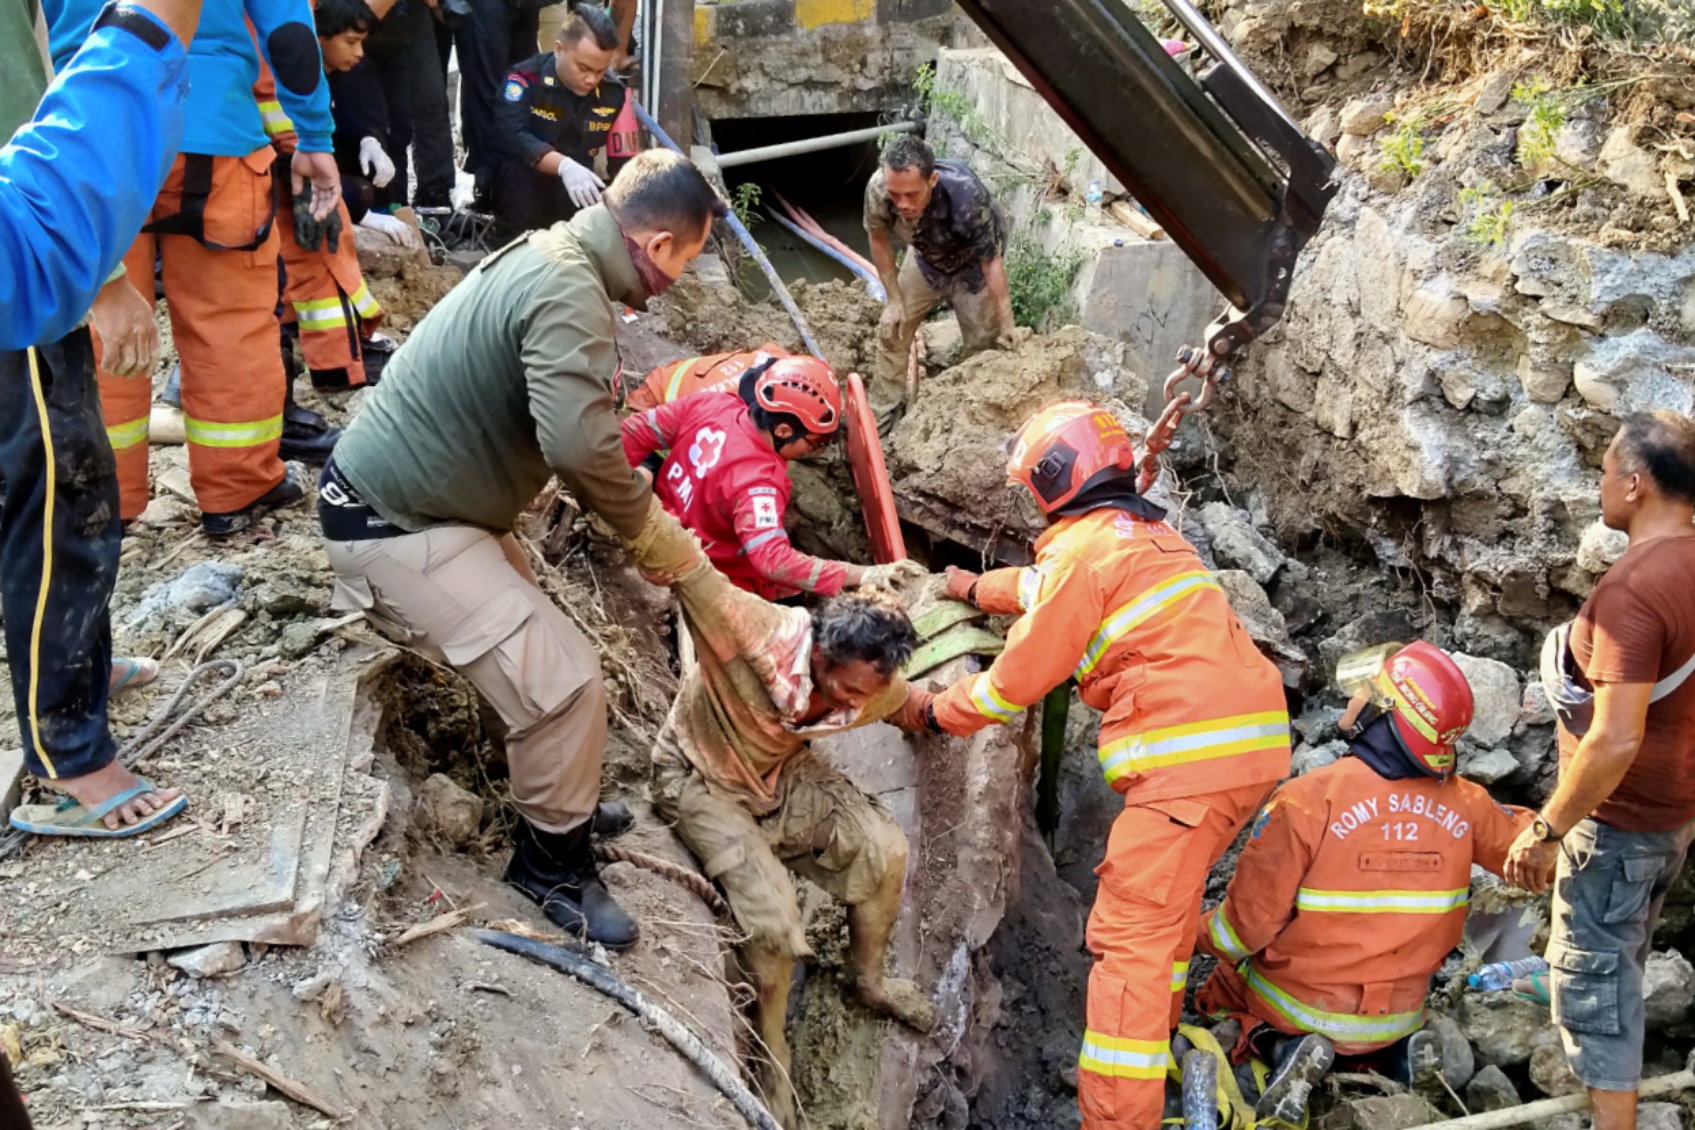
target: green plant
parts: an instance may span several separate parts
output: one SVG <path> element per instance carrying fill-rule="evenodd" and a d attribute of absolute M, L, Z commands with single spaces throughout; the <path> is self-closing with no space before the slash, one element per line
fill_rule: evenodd
<path fill-rule="evenodd" d="M 732 210 L 743 225 L 750 228 L 761 222 L 762 218 L 758 211 L 762 198 L 762 191 L 756 183 L 744 182 L 733 191 Z"/>
<path fill-rule="evenodd" d="M 1558 137 L 1566 122 L 1566 112 L 1560 98 L 1545 78 L 1538 78 L 1529 83 L 1517 83 L 1512 91 L 1513 100 L 1527 109 L 1527 116 L 1518 133 L 1517 158 L 1522 167 L 1532 168 L 1554 158 Z"/>
<path fill-rule="evenodd" d="M 957 124 L 964 136 L 975 145 L 999 154 L 1001 147 L 995 135 L 969 98 L 957 91 L 944 89 L 938 85 L 935 65 L 927 63 L 919 67 L 914 80 L 914 86 L 929 116 L 946 118 Z"/>
<path fill-rule="evenodd" d="M 1401 171 L 1411 178 L 1415 178 L 1424 170 L 1423 158 L 1425 141 L 1422 130 L 1423 116 L 1418 112 L 1404 118 L 1392 112 L 1384 117 L 1395 128 L 1380 142 L 1381 166 L 1385 171 Z"/>
<path fill-rule="evenodd" d="M 1462 235 L 1464 241 L 1478 245 L 1504 247 L 1514 206 L 1511 199 L 1499 199 L 1495 186 L 1487 180 L 1478 185 L 1462 189 L 1458 197 L 1470 216 Z"/>
<path fill-rule="evenodd" d="M 1035 240 L 1025 233 L 1014 237 L 1007 248 L 1003 260 L 1008 282 L 1015 323 L 1041 332 L 1050 321 L 1064 321 L 1071 309 L 1067 294 L 1084 261 L 1084 253 L 1077 251 L 1061 254 L 1049 253 Z"/>

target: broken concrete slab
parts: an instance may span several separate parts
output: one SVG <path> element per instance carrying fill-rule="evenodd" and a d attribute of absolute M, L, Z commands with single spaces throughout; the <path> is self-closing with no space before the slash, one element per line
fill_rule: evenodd
<path fill-rule="evenodd" d="M 169 956 L 166 960 L 169 965 L 182 971 L 195 978 L 211 978 L 239 971 L 246 963 L 246 954 L 240 942 L 219 942 L 180 951 Z"/>
<path fill-rule="evenodd" d="M 366 778 L 356 795 L 359 811 L 342 811 L 348 764 L 372 748 L 378 713 L 362 691 L 386 666 L 390 652 L 358 646 L 342 654 L 333 665 L 293 689 L 266 714 L 249 715 L 227 735 L 254 768 L 253 805 L 238 828 L 174 839 L 170 850 L 125 854 L 122 864 L 94 877 L 62 914 L 63 928 L 105 940 L 111 951 L 171 950 L 227 941 L 306 945 L 315 939 L 322 914 L 356 852 L 374 836 L 386 811 L 386 788 Z M 191 798 L 188 816 L 193 819 L 196 799 L 205 807 L 213 798 Z M 138 889 L 151 892 L 147 899 L 133 897 Z"/>

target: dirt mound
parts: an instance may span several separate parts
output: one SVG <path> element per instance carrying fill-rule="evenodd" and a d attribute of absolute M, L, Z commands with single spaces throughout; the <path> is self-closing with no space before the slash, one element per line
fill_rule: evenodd
<path fill-rule="evenodd" d="M 406 260 L 380 272 L 369 268 L 365 270 L 366 281 L 372 294 L 385 311 L 385 320 L 382 329 L 390 336 L 402 340 L 415 326 L 463 277 L 458 269 L 450 266 L 436 267 L 428 263 Z"/>
<path fill-rule="evenodd" d="M 751 302 L 720 272 L 690 270 L 668 291 L 661 303 L 667 334 L 705 354 L 749 349 L 769 340 L 794 353 L 803 349 L 800 335 L 785 310 L 774 300 Z M 833 281 L 817 284 L 791 283 L 790 291 L 828 363 L 841 374 L 851 371 L 867 372 L 874 359 L 874 334 L 882 308 L 857 284 Z"/>
<path fill-rule="evenodd" d="M 1015 548 L 1031 542 L 1045 524 L 1031 501 L 1005 489 L 1006 442 L 1036 410 L 1063 400 L 1085 398 L 1106 402 L 1134 434 L 1146 432 L 1146 420 L 1123 403 L 1102 396 L 1101 389 L 1131 390 L 1128 401 L 1141 404 L 1147 383 L 1123 368 L 1121 347 L 1075 326 L 1050 335 L 1021 335 L 1013 350 L 982 353 L 921 382 L 916 399 L 885 443 L 890 475 L 903 517 L 937 534 L 990 553 L 990 545 Z"/>

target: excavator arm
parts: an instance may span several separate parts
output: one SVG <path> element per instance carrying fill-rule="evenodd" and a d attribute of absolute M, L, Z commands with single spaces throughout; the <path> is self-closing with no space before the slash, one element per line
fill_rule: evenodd
<path fill-rule="evenodd" d="M 1188 0 L 1162 0 L 1188 30 L 1208 63 L 1196 79 L 1170 56 L 1123 0 L 958 0 L 961 7 L 1157 221 L 1234 308 L 1209 327 L 1204 352 L 1196 351 L 1172 379 L 1190 375 L 1208 378 L 1213 368 L 1282 317 L 1297 255 L 1315 232 L 1333 194 L 1334 157 L 1301 131 Z"/>

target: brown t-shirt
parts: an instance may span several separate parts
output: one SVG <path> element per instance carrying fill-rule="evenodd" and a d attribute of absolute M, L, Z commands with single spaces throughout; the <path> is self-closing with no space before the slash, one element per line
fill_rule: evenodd
<path fill-rule="evenodd" d="M 1631 547 L 1605 575 L 1582 608 L 1571 633 L 1571 650 L 1587 681 L 1620 684 L 1655 683 L 1676 671 L 1695 653 L 1695 537 L 1659 537 Z M 1625 831 L 1652 832 L 1673 830 L 1695 819 L 1695 679 L 1693 675 L 1675 692 L 1649 706 L 1641 749 L 1619 786 L 1595 812 L 1597 819 Z M 1577 748 L 1578 740 L 1560 728 L 1562 772 Z"/>

